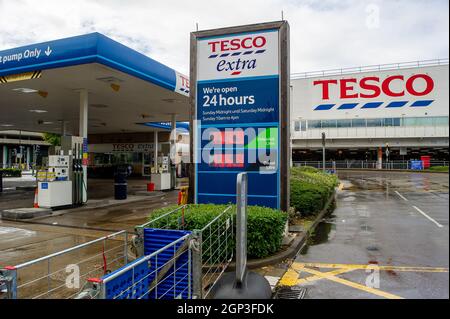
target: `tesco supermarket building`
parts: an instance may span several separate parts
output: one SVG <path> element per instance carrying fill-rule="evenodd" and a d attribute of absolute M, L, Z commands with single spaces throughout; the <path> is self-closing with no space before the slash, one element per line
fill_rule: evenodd
<path fill-rule="evenodd" d="M 184 158 L 188 158 L 189 148 L 187 136 L 177 136 L 177 140 L 169 138 L 170 129 L 177 122 L 187 122 L 190 117 L 188 78 L 164 65 L 98 33 L 85 35 L 0 51 L 3 61 L 0 65 L 0 137 L 8 130 L 35 132 L 49 132 L 82 136 L 89 141 L 89 166 L 102 168 L 118 161 L 132 164 L 138 175 L 157 165 L 157 153 L 167 154 L 170 143 L 184 145 L 177 153 Z M 293 74 L 291 78 L 291 145 L 293 162 L 310 161 L 322 161 L 322 133 L 326 134 L 327 161 L 405 161 L 427 155 L 437 161 L 448 161 L 449 131 L 449 59 L 437 60 Z M 11 166 L 11 140 L 7 146 L 4 138 L 0 143 L 0 162 L 3 167 Z M 172 123 L 167 127 L 155 126 L 155 123 Z M 23 52 L 28 52 L 26 58 L 18 59 Z"/>
<path fill-rule="evenodd" d="M 322 161 L 322 131 L 326 136 L 326 148 L 327 160 L 344 161 L 353 161 L 357 160 L 368 161 L 388 160 L 399 161 L 418 159 L 422 156 L 430 156 L 432 160 L 448 161 L 449 131 L 449 72 L 448 59 L 395 64 L 295 74 L 291 78 L 291 133 L 293 162 Z"/>

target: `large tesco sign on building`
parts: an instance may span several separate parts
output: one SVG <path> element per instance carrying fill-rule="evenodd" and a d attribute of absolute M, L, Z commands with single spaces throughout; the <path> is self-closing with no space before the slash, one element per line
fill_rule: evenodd
<path fill-rule="evenodd" d="M 291 92 L 293 101 L 291 113 L 293 117 L 308 119 L 344 119 L 357 117 L 364 118 L 415 116 L 448 116 L 449 84 L 449 64 L 407 68 L 399 69 L 377 70 L 369 72 L 357 72 L 353 73 L 317 76 L 291 79 L 292 88 Z"/>
<path fill-rule="evenodd" d="M 317 80 L 313 81 L 313 85 L 320 87 L 322 100 L 330 100 L 330 86 L 337 86 L 339 89 L 339 99 L 351 99 L 358 98 L 369 99 L 376 98 L 383 94 L 389 97 L 402 97 L 406 94 L 419 97 L 428 95 L 434 88 L 434 81 L 432 77 L 426 74 L 416 74 L 405 78 L 405 75 L 393 75 L 383 79 L 377 76 L 368 76 L 360 79 L 354 78 L 333 79 Z"/>

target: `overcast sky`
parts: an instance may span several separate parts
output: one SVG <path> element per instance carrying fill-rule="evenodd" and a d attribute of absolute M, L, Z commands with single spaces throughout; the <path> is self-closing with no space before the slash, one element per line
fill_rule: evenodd
<path fill-rule="evenodd" d="M 449 57 L 449 4 L 447 0 L 305 0 L 261 0 L 257 1 L 235 0 L 220 1 L 210 0 L 180 1 L 164 0 L 160 1 L 148 0 L 71 0 L 0 0 L 0 50 L 45 41 L 93 32 L 100 32 L 187 75 L 189 68 L 189 33 L 199 25 L 199 30 L 259 22 L 280 20 L 282 10 L 291 27 L 291 72 L 297 72 L 365 65 L 442 58 Z"/>

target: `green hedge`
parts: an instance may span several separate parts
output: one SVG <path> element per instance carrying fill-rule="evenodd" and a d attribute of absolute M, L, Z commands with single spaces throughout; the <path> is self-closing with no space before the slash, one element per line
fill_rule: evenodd
<path fill-rule="evenodd" d="M 333 192 L 335 187 L 338 185 L 338 181 L 337 176 L 325 173 L 321 170 L 311 167 L 305 166 L 303 167 L 295 167 L 291 169 L 290 192 L 290 206 L 300 213 L 304 216 L 312 215 L 321 211 L 324 207 L 328 199 Z"/>
<path fill-rule="evenodd" d="M 447 166 L 435 166 L 431 167 L 427 169 L 428 171 L 441 172 L 449 172 L 449 167 Z"/>
<path fill-rule="evenodd" d="M 256 206 L 248 206 L 248 215 L 247 226 L 248 232 L 247 236 L 248 242 L 248 256 L 251 258 L 263 258 L 271 255 L 277 252 L 281 247 L 283 236 L 284 227 L 288 217 L 287 213 L 269 208 Z M 184 229 L 190 230 L 201 229 L 226 209 L 227 205 L 199 204 L 191 204 L 185 211 L 185 225 Z M 160 228 L 165 227 L 168 225 L 170 229 L 178 229 L 182 215 L 181 210 L 175 213 L 163 218 L 151 225 L 151 227 Z M 176 208 L 176 206 L 172 206 L 156 210 L 151 214 L 149 220 L 153 220 L 165 213 Z M 203 246 L 204 260 L 209 259 L 209 251 L 215 251 L 215 247 L 208 248 L 206 240 Z M 234 205 L 229 211 L 229 214 L 225 218 L 232 216 L 235 225 L 235 217 L 236 209 Z M 235 238 L 233 238 L 229 249 L 234 249 Z M 204 233 L 204 238 L 209 235 Z M 213 238 L 212 242 L 216 242 Z"/>
<path fill-rule="evenodd" d="M 12 168 L 0 168 L 0 173 L 4 174 L 3 175 L 3 177 L 21 177 L 21 171 L 20 169 Z"/>

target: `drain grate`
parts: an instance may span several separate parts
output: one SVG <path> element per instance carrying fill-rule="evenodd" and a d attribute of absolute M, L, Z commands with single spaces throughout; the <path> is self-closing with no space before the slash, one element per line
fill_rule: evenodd
<path fill-rule="evenodd" d="M 276 292 L 274 296 L 274 299 L 293 299 L 297 300 L 298 299 L 304 299 L 304 298 L 306 294 L 306 288 L 295 286 L 291 286 L 293 287 L 280 287 Z"/>

